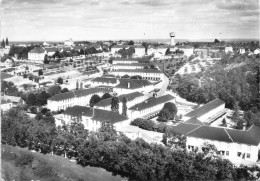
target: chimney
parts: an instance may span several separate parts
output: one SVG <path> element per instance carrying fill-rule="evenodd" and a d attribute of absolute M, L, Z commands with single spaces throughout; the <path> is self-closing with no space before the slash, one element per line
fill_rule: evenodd
<path fill-rule="evenodd" d="M 128 81 L 127 86 L 127 88 L 130 88 L 130 81 Z"/>

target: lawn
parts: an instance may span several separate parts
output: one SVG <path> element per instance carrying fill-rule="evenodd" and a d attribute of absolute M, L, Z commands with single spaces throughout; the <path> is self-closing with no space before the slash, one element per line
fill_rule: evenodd
<path fill-rule="evenodd" d="M 62 180 L 69 180 L 74 181 L 79 180 L 96 181 L 117 181 L 125 179 L 119 176 L 114 176 L 109 172 L 102 168 L 92 167 L 83 167 L 63 157 L 55 155 L 37 153 L 33 153 L 25 148 L 15 147 L 7 145 L 1 145 L 2 147 L 1 152 L 2 150 L 2 169 L 1 167 L 2 178 L 6 180 L 26 180 L 26 178 L 42 180 L 53 180 L 57 181 Z M 42 161 L 39 163 L 46 163 L 44 168 L 48 168 L 49 172 L 56 173 L 53 175 L 47 176 L 42 173 L 46 172 L 43 168 L 41 174 L 35 174 L 35 168 L 32 166 L 35 165 L 35 160 Z M 17 161 L 22 156 L 28 154 L 32 154 L 34 160 L 31 165 L 24 165 L 26 166 L 17 165 Z"/>

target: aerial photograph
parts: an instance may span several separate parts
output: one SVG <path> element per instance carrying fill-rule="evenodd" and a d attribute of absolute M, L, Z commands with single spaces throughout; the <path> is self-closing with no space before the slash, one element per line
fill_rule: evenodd
<path fill-rule="evenodd" d="M 1 162 L 0 181 L 235 181 L 260 180 L 260 12 L 260 0 L 0 0 L 1 115 Z"/>

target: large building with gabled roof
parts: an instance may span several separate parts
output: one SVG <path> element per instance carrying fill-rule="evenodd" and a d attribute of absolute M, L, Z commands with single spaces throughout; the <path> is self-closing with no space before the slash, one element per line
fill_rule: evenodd
<path fill-rule="evenodd" d="M 227 110 L 226 108 L 225 110 L 225 102 L 224 102 L 218 98 L 214 100 L 192 111 L 184 115 L 182 119 L 184 120 L 182 121 L 187 121 L 191 119 L 196 119 L 205 124 L 212 124 L 215 120 L 224 118 L 226 114 Z"/>
<path fill-rule="evenodd" d="M 80 121 L 84 126 L 84 128 L 90 131 L 97 131 L 101 127 L 102 123 L 112 123 L 115 127 L 117 129 L 125 126 L 130 125 L 130 121 L 127 117 L 122 115 L 117 112 L 100 109 L 83 106 L 75 105 L 77 106 L 70 107 L 68 108 L 63 112 L 61 117 L 55 119 L 56 126 L 69 125 L 75 121 Z"/>
<path fill-rule="evenodd" d="M 116 70 L 111 72 L 111 74 L 116 75 L 114 76 L 119 76 L 121 77 L 125 75 L 134 76 L 138 76 L 138 75 L 142 77 L 143 79 L 152 80 L 161 80 L 163 75 L 163 74 L 160 70 L 156 69 L 118 69 Z"/>
<path fill-rule="evenodd" d="M 28 53 L 28 59 L 37 63 L 41 63 L 42 65 L 45 56 L 47 53 L 45 49 L 41 47 L 36 47 L 34 48 L 30 51 Z"/>
<path fill-rule="evenodd" d="M 146 100 L 147 98 L 143 93 L 139 92 L 133 92 L 128 94 L 123 94 L 119 96 L 118 95 L 119 101 L 119 113 L 122 113 L 122 101 L 124 97 L 127 99 L 127 116 L 129 113 L 128 109 L 133 106 L 142 102 Z M 98 103 L 93 106 L 98 109 L 111 110 L 111 104 L 112 98 L 107 98 L 109 99 L 104 99 L 99 102 Z"/>
<path fill-rule="evenodd" d="M 47 108 L 51 110 L 52 111 L 58 111 L 67 109 L 68 107 L 72 107 L 76 105 L 86 106 L 89 105 L 89 102 L 92 95 L 96 94 L 100 96 L 102 96 L 106 91 L 100 88 L 89 88 L 91 89 L 86 89 L 76 90 L 64 93 L 54 95 L 47 100 Z"/>
<path fill-rule="evenodd" d="M 201 151 L 205 143 L 215 145 L 219 153 L 222 157 L 230 160 L 235 162 L 239 162 L 244 160 L 256 162 L 258 159 L 258 154 L 260 147 L 260 127 L 253 125 L 247 130 L 242 130 L 232 129 L 224 127 L 212 127 L 207 125 L 203 125 L 195 121 L 196 122 L 186 122 L 172 127 L 172 131 L 180 133 L 186 136 L 187 140 L 186 141 L 186 147 L 188 151 L 193 151 L 197 150 Z"/>
<path fill-rule="evenodd" d="M 166 102 L 175 102 L 175 97 L 169 94 L 167 94 L 160 97 L 153 97 L 146 100 L 129 108 L 129 116 L 130 116 L 132 120 L 136 118 L 149 118 L 154 116 L 158 114 L 161 110 Z"/>

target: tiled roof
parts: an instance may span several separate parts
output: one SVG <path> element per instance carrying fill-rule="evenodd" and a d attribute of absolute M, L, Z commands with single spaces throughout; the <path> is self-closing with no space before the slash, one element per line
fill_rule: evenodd
<path fill-rule="evenodd" d="M 82 106 L 76 105 L 77 106 L 70 107 L 66 109 L 63 113 L 64 114 L 72 116 L 80 116 L 84 114 L 85 115 L 89 117 L 92 117 L 93 111 L 93 109 L 89 107 Z"/>
<path fill-rule="evenodd" d="M 117 86 L 114 87 L 117 88 L 126 89 L 136 89 L 151 85 L 153 84 L 147 80 L 131 79 L 119 79 L 119 83 L 120 82 Z M 130 85 L 130 87 L 128 88 L 128 82 Z"/>
<path fill-rule="evenodd" d="M 194 49 L 194 47 L 189 45 L 178 45 L 175 47 L 182 49 Z"/>
<path fill-rule="evenodd" d="M 112 65 L 115 66 L 150 66 L 153 64 L 149 63 L 126 63 L 128 64 L 123 63 L 119 63 L 117 64 Z"/>
<path fill-rule="evenodd" d="M 107 77 L 109 78 L 105 77 L 96 77 L 98 78 L 94 78 L 92 81 L 92 82 L 96 82 L 109 83 L 116 84 L 117 83 L 117 79 L 115 78 L 111 78 Z"/>
<path fill-rule="evenodd" d="M 153 107 L 160 104 L 165 103 L 174 99 L 175 98 L 171 95 L 168 94 L 157 98 L 153 97 L 141 103 L 135 105 L 128 109 L 131 110 L 139 110 L 137 111 L 143 110 L 148 108 Z"/>
<path fill-rule="evenodd" d="M 114 72 L 130 72 L 145 73 L 162 73 L 160 70 L 156 69 L 119 69 Z"/>
<path fill-rule="evenodd" d="M 227 133 L 224 128 L 215 127 L 205 126 L 200 126 L 200 127 L 191 132 L 190 132 L 186 135 L 190 137 L 202 138 L 212 140 L 214 140 L 226 142 L 232 142 L 232 140 Z"/>
<path fill-rule="evenodd" d="M 6 104 L 11 103 L 11 100 L 7 99 L 1 99 L 1 104 Z"/>
<path fill-rule="evenodd" d="M 130 61 L 138 63 L 140 61 L 133 59 L 117 59 L 113 60 L 113 62 L 118 61 Z"/>
<path fill-rule="evenodd" d="M 28 52 L 31 53 L 44 53 L 45 52 L 44 48 L 40 47 L 36 47 L 30 51 Z"/>
<path fill-rule="evenodd" d="M 104 110 L 100 109 L 94 109 L 94 116 L 91 118 L 94 120 L 102 122 L 109 122 L 114 123 L 127 120 L 128 118 L 122 115 L 117 112 Z"/>
<path fill-rule="evenodd" d="M 4 99 L 8 99 L 12 102 L 13 102 L 17 103 L 21 101 L 23 99 L 21 97 L 11 96 L 5 95 L 1 97 Z"/>
<path fill-rule="evenodd" d="M 188 120 L 183 123 L 190 124 L 203 125 L 204 125 L 202 122 L 195 117 L 193 117 Z"/>
<path fill-rule="evenodd" d="M 71 51 L 73 49 L 70 47 L 62 47 L 61 49 L 64 51 Z"/>
<path fill-rule="evenodd" d="M 217 98 L 217 99 L 214 100 L 194 110 L 190 112 L 183 116 L 188 117 L 196 117 L 198 118 L 205 114 L 221 105 L 226 104 L 223 101 Z"/>
<path fill-rule="evenodd" d="M 178 48 L 176 46 L 172 45 L 161 45 L 157 47 L 157 49 L 164 48 L 166 49 L 171 48 Z"/>
<path fill-rule="evenodd" d="M 55 95 L 49 98 L 48 100 L 56 101 L 60 101 L 76 97 L 80 97 L 85 96 L 91 94 L 100 93 L 98 92 L 103 92 L 103 90 L 99 88 L 91 88 L 89 89 L 85 89 L 72 91 L 64 93 L 58 94 Z"/>
<path fill-rule="evenodd" d="M 79 46 L 77 45 L 72 48 L 75 50 L 79 50 L 83 49 L 83 50 L 87 47 L 83 46 Z"/>
<path fill-rule="evenodd" d="M 139 97 L 141 97 L 145 95 L 139 92 L 132 92 L 134 93 L 124 94 L 123 94 L 118 97 L 120 101 L 121 102 L 124 96 L 125 97 L 127 98 L 127 101 L 131 101 Z M 95 106 L 100 107 L 106 107 L 110 105 L 111 103 L 112 98 L 110 98 L 102 100 L 96 104 L 95 105 Z"/>
<path fill-rule="evenodd" d="M 193 124 L 189 124 L 185 122 L 171 128 L 175 131 L 183 134 L 189 137 L 201 138 L 202 139 L 218 141 L 227 142 L 229 143 L 232 142 L 243 144 L 252 145 L 259 145 L 260 141 L 260 127 L 254 125 L 252 126 L 247 130 L 242 130 L 230 129 L 222 127 L 212 127 L 204 125 Z"/>
<path fill-rule="evenodd" d="M 185 135 L 190 132 L 194 130 L 199 127 L 200 127 L 200 125 L 194 124 L 188 124 L 183 123 L 179 124 L 180 125 L 170 127 L 170 129 L 174 131 L 182 134 Z"/>
<path fill-rule="evenodd" d="M 145 50 L 145 47 L 141 45 L 115 45 L 111 48 L 127 48 L 131 47 L 136 48 L 144 48 Z"/>
<path fill-rule="evenodd" d="M 59 51 L 59 49 L 54 47 L 47 48 L 46 46 L 45 50 L 48 52 L 54 52 Z"/>

